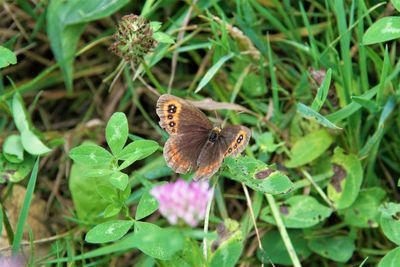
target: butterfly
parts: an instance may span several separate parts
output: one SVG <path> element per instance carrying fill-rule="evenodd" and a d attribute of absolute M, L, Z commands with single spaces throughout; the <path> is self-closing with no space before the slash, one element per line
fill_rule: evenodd
<path fill-rule="evenodd" d="M 159 97 L 157 103 L 156 112 L 160 119 L 159 125 L 168 132 L 170 136 L 165 145 L 163 154 L 168 166 L 177 173 L 187 173 L 194 170 L 194 180 L 207 179 L 216 173 L 220 167 L 225 157 L 231 156 L 235 156 L 241 153 L 247 145 L 251 136 L 251 132 L 247 127 L 238 125 L 227 125 L 223 128 L 213 125 L 209 120 L 204 113 L 190 103 L 178 97 L 168 94 L 164 94 Z"/>

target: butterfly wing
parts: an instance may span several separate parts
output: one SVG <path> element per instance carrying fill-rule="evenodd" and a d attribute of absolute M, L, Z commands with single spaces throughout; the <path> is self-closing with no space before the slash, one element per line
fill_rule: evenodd
<path fill-rule="evenodd" d="M 223 155 L 224 157 L 231 156 L 235 157 L 243 151 L 248 144 L 251 136 L 251 131 L 247 127 L 239 125 L 228 125 L 222 129 L 220 137 L 218 141 L 222 143 Z"/>
<path fill-rule="evenodd" d="M 197 165 L 198 167 L 195 173 L 194 178 L 196 180 L 203 179 L 207 179 L 217 172 L 220 167 L 222 163 L 224 158 L 228 156 L 235 156 L 241 153 L 247 145 L 251 136 L 251 131 L 247 127 L 236 125 L 228 125 L 223 128 L 218 139 L 215 143 L 207 142 L 203 147 L 202 151 L 201 151 L 197 161 Z"/>
<path fill-rule="evenodd" d="M 205 114 L 188 102 L 178 97 L 173 96 L 168 94 L 163 94 L 158 98 L 156 112 L 160 119 L 159 123 L 161 127 L 167 131 L 170 135 L 177 134 L 187 134 L 188 132 L 195 133 L 203 134 L 205 132 L 209 132 L 212 128 L 212 124 L 205 115 Z"/>
<path fill-rule="evenodd" d="M 156 112 L 160 118 L 160 126 L 166 130 L 171 135 L 164 147 L 164 156 L 169 167 L 178 173 L 186 173 L 196 168 L 197 164 L 197 160 L 202 148 L 207 141 L 209 132 L 212 128 L 212 124 L 205 115 L 198 109 L 183 99 L 171 95 L 165 94 L 158 99 Z"/>

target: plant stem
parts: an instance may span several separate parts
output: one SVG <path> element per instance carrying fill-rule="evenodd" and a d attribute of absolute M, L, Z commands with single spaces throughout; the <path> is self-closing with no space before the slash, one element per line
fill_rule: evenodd
<path fill-rule="evenodd" d="M 273 196 L 269 194 L 265 194 L 266 197 L 271 209 L 274 218 L 281 236 L 289 255 L 292 261 L 294 267 L 301 267 L 301 264 L 298 258 L 294 248 L 291 242 L 290 238 L 284 225 L 277 206 L 275 200 Z"/>
<path fill-rule="evenodd" d="M 203 252 L 204 258 L 207 262 L 207 252 L 208 248 L 207 243 L 207 236 L 208 232 L 209 220 L 211 208 L 212 201 L 216 184 L 216 182 L 211 189 L 212 191 L 211 196 L 207 204 L 206 214 L 204 224 L 204 229 L 203 248 Z"/>

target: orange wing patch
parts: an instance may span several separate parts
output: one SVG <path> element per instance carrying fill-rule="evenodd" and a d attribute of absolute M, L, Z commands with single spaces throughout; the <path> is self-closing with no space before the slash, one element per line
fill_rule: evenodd
<path fill-rule="evenodd" d="M 242 128 L 239 132 L 235 137 L 232 142 L 228 147 L 228 148 L 224 153 L 224 157 L 231 156 L 235 157 L 237 155 L 242 152 L 247 145 L 249 141 L 251 134 L 250 130 L 246 127 L 242 127 Z"/>
<path fill-rule="evenodd" d="M 222 159 L 217 161 L 212 164 L 201 167 L 197 169 L 194 175 L 194 178 L 192 178 L 196 181 L 202 179 L 207 179 L 209 178 L 218 171 L 222 162 Z"/>
<path fill-rule="evenodd" d="M 168 97 L 163 97 L 165 98 L 160 97 L 159 101 L 157 103 L 157 107 L 156 111 L 158 115 L 160 118 L 160 123 L 159 121 L 160 126 L 164 129 L 170 134 L 176 134 L 178 131 L 179 122 L 178 117 L 182 109 L 182 104 L 180 103 L 176 100 L 172 98 Z"/>
<path fill-rule="evenodd" d="M 172 169 L 177 173 L 184 173 L 182 174 L 189 172 L 192 167 L 192 162 L 186 160 L 180 152 L 176 141 L 176 137 L 170 137 L 165 144 L 163 154 L 168 166 Z"/>

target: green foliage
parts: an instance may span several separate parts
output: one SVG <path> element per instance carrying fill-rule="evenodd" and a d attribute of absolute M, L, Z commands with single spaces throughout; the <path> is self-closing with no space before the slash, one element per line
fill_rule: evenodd
<path fill-rule="evenodd" d="M 1 46 L 0 47 L 0 68 L 4 68 L 10 65 L 11 64 L 13 65 L 17 63 L 17 59 L 15 54 L 12 51 L 5 47 Z"/>
<path fill-rule="evenodd" d="M 134 223 L 133 221 L 115 220 L 112 221 L 108 221 L 104 223 L 99 224 L 90 230 L 85 237 L 85 241 L 91 243 L 103 243 L 115 241 L 123 237 L 127 233 Z"/>
<path fill-rule="evenodd" d="M 380 214 L 378 209 L 382 202 L 386 194 L 384 190 L 378 187 L 373 187 L 360 191 L 358 196 L 354 203 L 347 209 L 346 208 L 343 212 L 345 222 L 350 225 L 361 228 L 376 227 L 379 225 L 379 216 Z"/>
<path fill-rule="evenodd" d="M 291 150 L 291 159 L 286 162 L 285 165 L 290 168 L 294 168 L 297 167 L 302 166 L 316 159 L 324 153 L 329 147 L 332 143 L 333 139 L 329 133 L 325 130 L 321 129 L 322 130 L 315 131 L 309 134 L 298 140 L 293 146 Z"/>
<path fill-rule="evenodd" d="M 398 30 L 400 27 L 400 17 L 396 17 L 392 16 L 393 17 L 385 17 L 379 20 L 372 25 L 365 33 L 363 40 L 363 44 L 367 45 L 379 43 L 399 38 L 400 36 L 400 31 Z"/>
<path fill-rule="evenodd" d="M 394 249 L 386 254 L 379 263 L 378 267 L 393 267 L 397 266 L 399 261 L 400 261 L 400 247 L 396 247 L 398 248 Z"/>
<path fill-rule="evenodd" d="M 33 1 L 5 1 L 0 26 L 3 42 L 0 47 L 0 180 L 1 186 L 0 225 L 15 253 L 27 240 L 32 246 L 24 246 L 29 266 L 106 266 L 110 265 L 165 266 L 257 266 L 264 265 L 307 266 L 397 266 L 400 258 L 399 207 L 400 147 L 398 39 L 400 35 L 400 1 L 300 1 L 293 4 L 289 1 L 153 1 L 103 0 Z M 190 180 L 192 174 L 177 174 L 166 165 L 160 145 L 165 143 L 168 134 L 160 128 L 155 110 L 158 94 L 167 93 L 189 100 L 201 107 L 213 124 L 245 125 L 252 130 L 252 136 L 243 156 L 225 159 L 220 169 L 210 181 L 214 194 L 206 219 L 195 227 L 189 227 L 180 222 L 172 228 L 167 220 L 157 212 L 161 204 L 150 193 L 153 187 L 180 178 Z M 135 51 L 135 57 L 122 60 L 111 53 L 115 45 L 126 52 Z M 119 27 L 122 17 L 139 17 L 147 26 L 138 28 L 128 22 Z M 29 190 L 19 199 L 10 193 L 17 182 Z M 42 219 L 51 233 L 43 237 L 36 228 L 36 218 Z M 36 245 L 46 239 L 51 248 L 39 256 Z M 147 36 L 147 51 L 138 41 L 137 36 Z M 40 155 L 40 164 L 35 160 Z"/>
<path fill-rule="evenodd" d="M 400 245 L 400 219 L 399 215 L 400 209 L 400 204 L 394 203 L 388 203 L 381 208 L 381 214 L 380 221 L 381 227 L 386 237 L 390 240 L 398 245 Z"/>
<path fill-rule="evenodd" d="M 308 196 L 297 195 L 289 198 L 284 201 L 279 207 L 281 215 L 284 225 L 288 228 L 308 228 L 313 226 L 327 219 L 331 215 L 332 211 L 331 209 L 325 206 L 320 204 L 314 197 Z M 276 224 L 269 207 L 266 207 L 261 211 L 260 218 L 272 224 Z"/>
<path fill-rule="evenodd" d="M 265 263 L 271 263 L 284 265 L 291 266 L 292 262 L 287 251 L 283 241 L 278 231 L 274 230 L 268 232 L 263 236 L 262 240 L 263 250 L 258 249 L 257 254 L 258 259 Z M 303 235 L 301 231 L 291 230 L 289 233 L 291 241 L 296 250 L 297 255 L 302 259 L 306 259 L 312 254 Z"/>
<path fill-rule="evenodd" d="M 127 0 L 108 1 L 106 0 L 86 1 L 82 2 L 78 0 L 66 1 L 68 2 L 52 0 L 49 5 L 47 15 L 47 33 L 51 41 L 50 43 L 53 52 L 63 74 L 66 87 L 69 92 L 72 92 L 73 86 L 73 63 L 79 39 L 84 30 L 87 23 L 110 15 L 128 3 Z"/>
<path fill-rule="evenodd" d="M 335 174 L 327 188 L 329 198 L 334 202 L 336 208 L 340 210 L 341 209 L 347 208 L 353 204 L 357 197 L 360 189 L 363 178 L 363 173 L 361 163 L 359 159 L 355 155 L 349 154 L 345 154 L 342 148 L 336 148 L 333 155 L 332 160 L 332 164 L 337 164 L 338 168 L 338 173 Z"/>
<path fill-rule="evenodd" d="M 228 167 L 230 173 L 229 177 L 234 180 L 242 182 L 251 188 L 262 193 L 277 194 L 288 192 L 292 188 L 293 184 L 287 176 L 278 171 L 271 170 L 266 164 L 260 161 L 250 157 L 240 157 L 235 159 L 230 157 L 225 160 L 225 162 Z M 265 175 L 262 174 L 266 171 Z M 261 173 L 261 177 L 257 177 L 260 175 Z"/>
<path fill-rule="evenodd" d="M 86 176 L 87 168 L 83 165 L 73 164 L 71 169 L 68 184 L 69 182 L 69 191 L 71 192 L 72 198 L 76 212 L 77 218 L 82 221 L 89 223 L 94 223 L 102 220 L 100 215 L 113 200 L 114 194 L 113 188 L 109 188 L 107 179 L 102 176 L 92 175 Z"/>
<path fill-rule="evenodd" d="M 322 256 L 337 262 L 347 262 L 352 256 L 355 249 L 354 240 L 347 236 L 339 236 L 331 237 L 316 238 L 309 241 L 309 248 L 314 252 Z"/>
<path fill-rule="evenodd" d="M 159 205 L 158 201 L 148 192 L 144 192 L 142 195 L 138 204 L 136 212 L 135 217 L 136 220 L 140 220 L 146 217 L 154 212 L 158 209 Z"/>
<path fill-rule="evenodd" d="M 74 148 L 70 151 L 69 155 L 74 161 L 76 165 L 71 176 L 69 185 L 79 218 L 87 223 L 99 221 L 117 216 L 120 212 L 124 212 L 126 217 L 130 218 L 132 221 L 125 221 L 117 220 L 107 221 L 92 228 L 87 234 L 85 240 L 90 243 L 102 243 L 115 241 L 123 237 L 129 230 L 133 224 L 133 220 L 129 214 L 129 209 L 126 202 L 131 192 L 131 188 L 129 185 L 129 175 L 118 170 L 126 168 L 137 160 L 145 158 L 155 152 L 158 148 L 158 144 L 154 141 L 142 140 L 135 141 L 125 146 L 128 138 L 128 122 L 124 113 L 117 112 L 113 114 L 107 124 L 105 132 L 107 142 L 110 148 L 111 153 L 105 149 L 95 144 L 83 144 Z M 136 220 L 142 219 L 155 211 L 158 206 L 156 201 L 147 193 L 142 196 L 143 202 L 138 208 Z M 119 161 L 124 161 L 120 164 L 119 165 Z"/>

